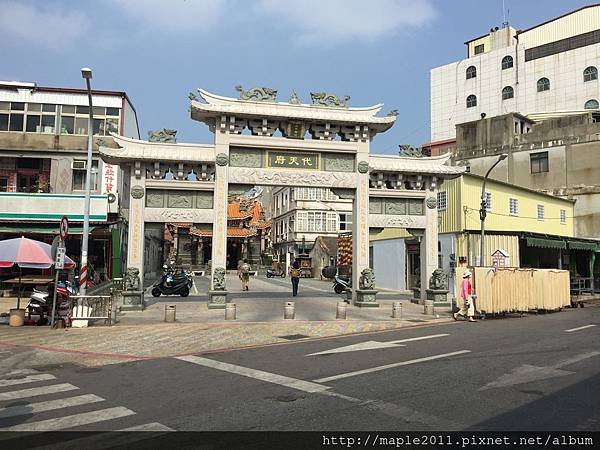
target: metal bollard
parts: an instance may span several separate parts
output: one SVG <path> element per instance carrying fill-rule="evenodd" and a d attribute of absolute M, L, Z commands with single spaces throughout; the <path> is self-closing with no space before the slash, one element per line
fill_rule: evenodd
<path fill-rule="evenodd" d="M 398 319 L 402 319 L 402 303 L 399 301 L 394 301 L 392 305 L 392 318 Z"/>
<path fill-rule="evenodd" d="M 425 300 L 424 303 L 424 314 L 429 315 L 434 315 L 434 302 L 431 300 Z"/>
<path fill-rule="evenodd" d="M 345 301 L 341 301 L 337 303 L 336 314 L 336 319 L 346 319 L 346 315 L 347 305 Z"/>
<path fill-rule="evenodd" d="M 236 320 L 236 304 L 234 303 L 227 303 L 225 306 L 225 320 Z"/>
<path fill-rule="evenodd" d="M 166 305 L 165 308 L 165 314 L 164 321 L 167 322 L 175 322 L 176 318 L 176 305 Z"/>
<path fill-rule="evenodd" d="M 295 303 L 293 302 L 287 302 L 285 303 L 284 312 L 284 319 L 294 319 L 295 317 Z"/>

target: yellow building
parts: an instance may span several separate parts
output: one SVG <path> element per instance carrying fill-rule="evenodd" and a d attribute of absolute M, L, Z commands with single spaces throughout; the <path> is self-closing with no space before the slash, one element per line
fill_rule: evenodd
<path fill-rule="evenodd" d="M 485 252 L 483 265 L 490 266 L 554 268 L 569 269 L 574 276 L 590 277 L 594 266 L 594 251 L 599 244 L 591 240 L 574 238 L 574 225 L 573 221 L 574 201 L 560 198 L 495 180 L 487 180 L 486 185 Z M 456 267 L 479 265 L 481 220 L 480 214 L 483 177 L 471 174 L 466 174 L 459 178 L 445 182 L 438 193 L 440 267 L 444 268 L 453 281 Z"/>

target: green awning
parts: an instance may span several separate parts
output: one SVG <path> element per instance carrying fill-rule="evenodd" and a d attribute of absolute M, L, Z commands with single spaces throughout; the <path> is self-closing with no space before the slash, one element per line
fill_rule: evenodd
<path fill-rule="evenodd" d="M 0 234 L 4 233 L 15 234 L 23 234 L 54 235 L 59 235 L 59 227 L 39 227 L 23 225 L 23 226 L 14 224 L 14 226 L 4 226 L 0 227 Z M 69 226 L 69 235 L 79 235 L 83 234 L 83 228 L 79 227 Z M 91 226 L 89 228 L 90 233 L 97 227 Z"/>
<path fill-rule="evenodd" d="M 547 248 L 562 249 L 566 249 L 567 245 L 565 241 L 561 240 L 542 238 L 537 238 L 529 237 L 526 238 L 527 246 L 532 247 Z"/>
<path fill-rule="evenodd" d="M 593 242 L 579 241 L 568 240 L 568 243 L 569 249 L 576 250 L 594 251 L 598 248 L 597 244 Z"/>

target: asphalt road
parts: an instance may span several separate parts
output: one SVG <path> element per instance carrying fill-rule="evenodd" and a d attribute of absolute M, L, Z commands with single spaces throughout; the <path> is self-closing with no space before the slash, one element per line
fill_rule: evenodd
<path fill-rule="evenodd" d="M 0 429 L 33 430 L 77 425 L 76 430 L 120 430 L 132 427 L 161 430 L 375 430 L 557 430 L 600 431 L 600 307 L 588 307 L 559 313 L 484 320 L 474 324 L 462 322 L 363 335 L 309 341 L 293 340 L 286 344 L 186 357 L 151 360 L 92 368 L 70 366 L 38 367 L 36 373 L 5 375 L 0 382 Z M 25 389 L 46 388 L 55 385 L 73 386 L 61 392 L 22 393 Z M 357 344 L 375 348 L 344 352 L 322 353 Z M 71 398 L 82 396 L 79 406 L 59 406 Z M 63 416 L 74 416 L 62 423 Z"/>

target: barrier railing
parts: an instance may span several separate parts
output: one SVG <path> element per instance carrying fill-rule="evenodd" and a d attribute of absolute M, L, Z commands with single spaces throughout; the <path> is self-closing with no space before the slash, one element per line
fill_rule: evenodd
<path fill-rule="evenodd" d="M 74 303 L 74 307 L 72 310 L 70 317 L 71 321 L 76 320 L 87 320 L 89 321 L 104 320 L 106 325 L 112 326 L 113 314 L 113 300 L 112 295 L 76 295 L 71 297 Z"/>

